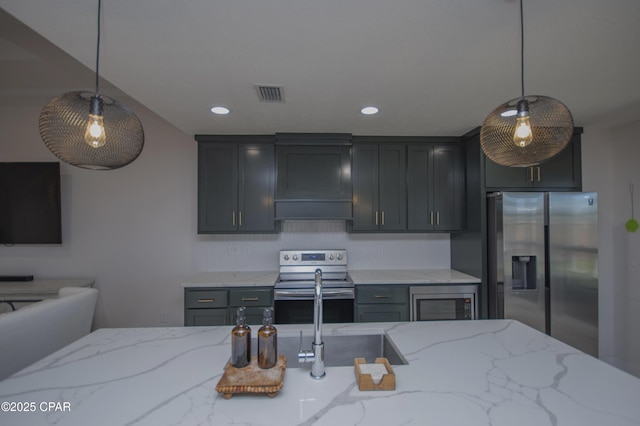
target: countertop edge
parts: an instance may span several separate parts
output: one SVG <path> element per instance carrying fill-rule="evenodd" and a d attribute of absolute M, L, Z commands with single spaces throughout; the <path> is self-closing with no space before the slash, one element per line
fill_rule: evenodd
<path fill-rule="evenodd" d="M 441 268 L 434 268 L 430 269 L 396 269 L 374 270 L 352 270 L 348 271 L 356 286 L 361 285 L 414 285 L 481 284 L 481 279 L 453 269 Z M 205 271 L 195 275 L 179 284 L 183 288 L 224 287 L 273 287 L 278 277 L 278 271 L 249 271 L 245 272 L 225 271 Z"/>

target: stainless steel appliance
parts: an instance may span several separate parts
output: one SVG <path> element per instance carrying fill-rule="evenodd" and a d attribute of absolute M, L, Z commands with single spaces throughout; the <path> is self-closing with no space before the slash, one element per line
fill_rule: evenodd
<path fill-rule="evenodd" d="M 488 286 L 490 318 L 509 318 L 516 319 L 594 356 L 598 354 L 598 268 L 597 193 L 544 193 L 536 192 L 516 193 L 504 192 L 488 194 Z"/>
<path fill-rule="evenodd" d="M 281 250 L 279 257 L 279 276 L 274 286 L 274 322 L 281 324 L 313 323 L 314 293 L 314 285 L 315 273 L 318 268 L 322 271 L 323 305 L 323 318 L 325 323 L 354 322 L 354 301 L 355 295 L 354 284 L 347 271 L 347 253 L 345 249 L 334 250 Z"/>
<path fill-rule="evenodd" d="M 418 286 L 410 287 L 410 321 L 447 320 L 469 320 L 476 319 L 477 305 L 477 286 L 471 285 L 431 285 L 427 286 Z"/>

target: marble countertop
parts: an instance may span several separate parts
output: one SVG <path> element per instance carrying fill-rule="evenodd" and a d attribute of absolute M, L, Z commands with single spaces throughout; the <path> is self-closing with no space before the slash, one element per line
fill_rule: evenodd
<path fill-rule="evenodd" d="M 350 270 L 349 273 L 356 284 L 444 284 L 481 283 L 480 279 L 458 271 L 450 269 L 413 269 L 411 270 Z"/>
<path fill-rule="evenodd" d="M 480 283 L 480 279 L 452 269 L 416 269 L 406 270 L 400 269 L 398 270 L 358 270 L 348 271 L 355 285 L 386 284 L 441 284 Z M 238 286 L 273 286 L 279 275 L 278 271 L 250 271 L 244 272 L 222 271 L 210 271 L 197 274 L 181 283 L 181 287 L 215 287 Z"/>
<path fill-rule="evenodd" d="M 188 279 L 181 283 L 182 287 L 214 287 L 243 286 L 247 287 L 254 286 L 273 286 L 280 272 L 276 271 L 249 271 L 245 272 L 223 271 L 211 271 L 209 272 L 202 272 Z"/>
<path fill-rule="evenodd" d="M 393 366 L 396 376 L 396 390 L 359 392 L 352 367 L 327 367 L 324 380 L 310 379 L 308 364 L 301 368 L 292 368 L 295 360 L 289 360 L 282 389 L 273 399 L 262 395 L 238 395 L 226 401 L 215 389 L 230 354 L 230 327 L 139 328 L 98 330 L 27 368 L 0 382 L 0 399 L 3 403 L 0 421 L 3 425 L 247 425 L 458 425 L 613 426 L 640 425 L 640 380 L 516 321 L 510 320 L 480 320 L 474 321 L 390 323 L 331 324 L 325 327 L 325 334 L 387 333 L 410 364 Z M 295 336 L 301 328 L 311 334 L 312 325 L 280 325 L 280 336 Z M 32 407 L 30 412 L 11 411 L 12 407 Z M 339 350 L 325 346 L 326 351 Z"/>

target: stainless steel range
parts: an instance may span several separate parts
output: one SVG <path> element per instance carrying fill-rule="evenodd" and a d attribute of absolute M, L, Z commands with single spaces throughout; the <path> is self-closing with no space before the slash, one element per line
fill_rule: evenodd
<path fill-rule="evenodd" d="M 280 324 L 287 323 L 313 323 L 314 284 L 315 272 L 319 268 L 322 272 L 323 302 L 323 312 L 324 322 L 354 322 L 354 284 L 348 273 L 347 266 L 347 251 L 342 249 L 334 250 L 281 250 L 279 257 L 279 276 L 274 287 L 275 322 Z"/>

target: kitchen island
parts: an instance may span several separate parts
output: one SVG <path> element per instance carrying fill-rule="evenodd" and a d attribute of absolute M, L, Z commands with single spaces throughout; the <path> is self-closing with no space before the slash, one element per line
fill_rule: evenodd
<path fill-rule="evenodd" d="M 408 365 L 394 365 L 396 390 L 359 392 L 352 367 L 327 367 L 327 376 L 321 380 L 310 379 L 308 364 L 300 368 L 292 368 L 298 360 L 288 360 L 283 387 L 274 398 L 258 395 L 237 395 L 227 401 L 215 389 L 230 354 L 230 326 L 212 327 L 105 329 L 96 331 L 0 383 L 0 425 L 227 425 L 460 425 L 466 424 L 499 426 L 528 425 L 640 425 L 640 380 L 520 323 L 510 320 L 481 320 L 475 321 L 344 324 L 325 324 L 325 334 L 361 334 L 386 332 L 406 359 Z M 306 335 L 312 332 L 312 325 L 283 325 L 278 327 L 281 336 L 296 336 L 301 329 Z M 324 346 L 327 352 L 341 349 Z"/>

